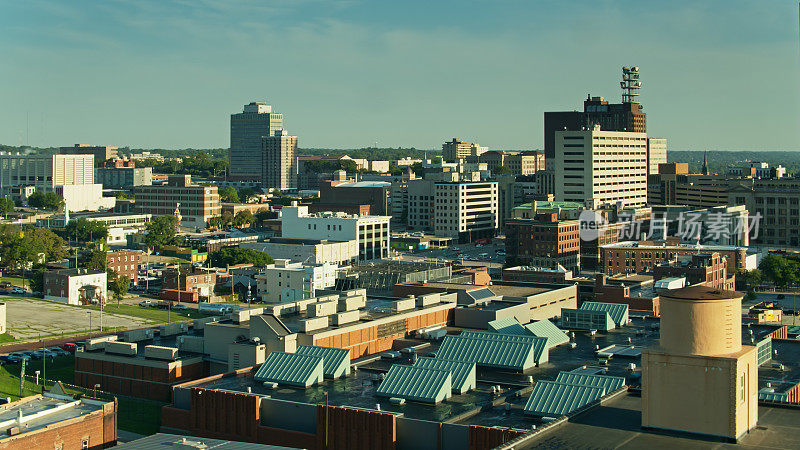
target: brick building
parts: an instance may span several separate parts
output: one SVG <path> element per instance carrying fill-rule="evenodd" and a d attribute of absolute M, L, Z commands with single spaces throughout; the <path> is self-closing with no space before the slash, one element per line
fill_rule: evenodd
<path fill-rule="evenodd" d="M 703 283 L 707 286 L 724 290 L 735 290 L 735 274 L 728 276 L 727 269 L 727 258 L 722 256 L 718 252 L 686 255 L 678 255 L 673 259 L 661 263 L 653 268 L 653 276 L 655 281 L 665 278 L 674 277 L 685 277 L 689 285 Z"/>
<path fill-rule="evenodd" d="M 140 250 L 119 250 L 121 251 L 108 252 L 106 255 L 106 268 L 113 270 L 120 276 L 127 276 L 132 282 L 136 283 L 138 280 L 139 265 L 143 260 L 144 256 L 144 252 Z"/>
<path fill-rule="evenodd" d="M 163 289 L 171 289 L 185 291 L 195 291 L 201 296 L 209 296 L 213 295 L 214 286 L 216 285 L 216 274 L 217 273 L 192 266 L 165 270 L 163 274 Z"/>
<path fill-rule="evenodd" d="M 581 242 L 579 234 L 579 220 L 559 220 L 557 214 L 552 214 L 538 214 L 532 219 L 517 219 L 507 221 L 505 230 L 506 238 L 506 250 L 508 259 L 539 267 L 554 268 L 557 263 L 569 270 L 580 270 L 580 254 Z"/>
<path fill-rule="evenodd" d="M 46 393 L 39 395 L 29 396 L 3 406 L 0 416 L 0 422 L 12 424 L 0 432 L 0 448 L 10 450 L 55 449 L 100 449 L 115 446 L 117 439 L 117 401 L 107 402 L 84 397 L 77 400 L 73 397 L 54 393 Z M 23 426 L 14 423 L 21 419 Z"/>
<path fill-rule="evenodd" d="M 612 275 L 620 273 L 635 273 L 652 271 L 656 266 L 679 255 L 686 255 L 715 252 L 726 259 L 728 271 L 733 273 L 755 269 L 759 261 L 759 255 L 755 253 L 748 253 L 747 247 L 740 247 L 717 245 L 685 245 L 679 243 L 679 238 L 669 238 L 664 241 L 624 241 L 600 247 L 603 271 L 607 274 Z"/>

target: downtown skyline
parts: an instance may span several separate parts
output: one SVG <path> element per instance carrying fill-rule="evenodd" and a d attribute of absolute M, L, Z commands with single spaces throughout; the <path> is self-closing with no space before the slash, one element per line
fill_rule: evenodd
<path fill-rule="evenodd" d="M 55 3 L 36 1 L 6 4 L 0 50 L 12 62 L 1 70 L 0 142 L 7 145 L 60 146 L 80 142 L 141 148 L 227 148 L 229 116 L 251 101 L 266 101 L 285 117 L 285 127 L 304 148 L 411 147 L 439 148 L 442 142 L 455 136 L 493 148 L 534 149 L 543 147 L 543 112 L 580 109 L 587 94 L 620 102 L 619 72 L 623 65 L 639 65 L 643 84 L 641 101 L 648 115 L 648 136 L 668 138 L 670 150 L 799 150 L 797 3 L 789 2 L 706 2 L 701 6 L 679 1 L 660 11 L 632 2 L 533 3 L 513 2 L 441 4 L 409 3 L 388 5 L 365 2 L 305 2 L 235 5 L 175 2 Z"/>

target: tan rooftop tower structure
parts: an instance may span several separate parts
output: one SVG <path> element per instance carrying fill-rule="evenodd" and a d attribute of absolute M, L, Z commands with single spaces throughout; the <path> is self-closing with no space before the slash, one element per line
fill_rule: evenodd
<path fill-rule="evenodd" d="M 642 355 L 642 427 L 695 433 L 736 440 L 756 426 L 758 414 L 757 352 L 755 347 L 741 345 L 741 293 L 721 290 L 701 285 L 696 285 L 668 292 L 661 296 L 661 328 L 660 345 L 644 351 Z"/>

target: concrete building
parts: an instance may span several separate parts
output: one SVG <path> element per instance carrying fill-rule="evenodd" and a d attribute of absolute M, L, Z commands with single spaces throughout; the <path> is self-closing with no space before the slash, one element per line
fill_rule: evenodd
<path fill-rule="evenodd" d="M 367 206 L 365 213 L 371 215 L 390 215 L 388 200 L 392 183 L 384 181 L 356 181 L 352 178 L 348 179 L 344 171 L 337 171 L 329 181 L 320 181 L 319 190 L 319 201 L 308 206 L 311 212 L 335 211 L 354 213 L 360 210 L 364 210 L 363 206 Z"/>
<path fill-rule="evenodd" d="M 741 177 L 749 177 L 761 179 L 776 179 L 786 177 L 786 168 L 779 164 L 777 167 L 771 167 L 767 162 L 751 162 L 743 166 L 735 167 L 729 167 L 726 174 Z"/>
<path fill-rule="evenodd" d="M 273 134 L 262 138 L 261 175 L 262 186 L 266 188 L 275 188 L 284 190 L 298 187 L 298 177 L 297 148 L 298 140 L 297 136 L 291 136 L 284 130 L 278 130 Z"/>
<path fill-rule="evenodd" d="M 176 210 L 181 214 L 181 225 L 195 227 L 205 227 L 210 219 L 221 215 L 221 207 L 218 186 L 204 186 L 191 184 L 191 175 L 170 175 L 166 185 L 138 186 L 134 188 L 134 192 L 136 201 L 135 208 L 138 212 L 153 215 L 174 215 Z"/>
<path fill-rule="evenodd" d="M 667 164 L 667 140 L 663 138 L 647 138 L 647 175 L 650 176 L 659 173 L 659 164 Z"/>
<path fill-rule="evenodd" d="M 555 136 L 555 201 L 590 202 L 592 209 L 603 205 L 620 205 L 624 207 L 638 207 L 645 206 L 647 202 L 647 137 L 645 133 L 640 133 L 602 130 L 598 125 L 590 129 L 578 131 L 556 131 Z"/>
<path fill-rule="evenodd" d="M 81 305 L 97 303 L 105 303 L 107 299 L 107 275 L 105 271 L 96 272 L 78 268 L 79 269 L 66 269 L 44 272 L 43 277 L 43 292 L 45 300 L 51 300 L 74 305 Z"/>
<path fill-rule="evenodd" d="M 477 157 L 488 151 L 488 147 L 483 147 L 476 144 L 462 141 L 454 137 L 453 140 L 445 142 L 442 146 L 442 158 L 443 162 L 456 162 L 460 159 L 465 159 L 470 156 L 474 156 Z"/>
<path fill-rule="evenodd" d="M 648 176 L 648 204 L 653 205 L 672 205 L 676 204 L 676 190 L 678 182 L 682 182 L 689 173 L 688 163 L 661 163 L 655 173 L 651 172 Z"/>
<path fill-rule="evenodd" d="M 4 428 L 0 436 L 0 448 L 9 449 L 101 449 L 115 446 L 117 439 L 117 402 L 92 399 L 88 397 L 76 398 L 65 393 L 61 388 L 54 386 L 50 392 L 25 397 L 5 405 L 0 413 L 0 421 Z"/>
<path fill-rule="evenodd" d="M 513 175 L 531 175 L 545 168 L 545 159 L 543 153 L 536 151 L 527 151 L 515 153 L 509 153 L 501 151 L 487 151 L 479 155 L 467 157 L 467 161 L 473 163 L 486 163 L 488 170 L 495 172 L 501 167 L 508 168 Z"/>
<path fill-rule="evenodd" d="M 65 155 L 93 155 L 94 163 L 98 164 L 108 160 L 117 158 L 118 154 L 118 148 L 111 146 L 94 146 L 87 144 L 76 144 L 72 147 L 60 147 L 60 154 Z"/>
<path fill-rule="evenodd" d="M 95 168 L 95 177 L 97 182 L 107 189 L 122 189 L 134 186 L 152 185 L 152 180 L 153 176 L 152 167 L 143 167 L 139 168 L 133 167 L 121 167 L 117 168 Z"/>
<path fill-rule="evenodd" d="M 642 354 L 642 427 L 664 430 L 703 434 L 735 441 L 757 426 L 758 418 L 758 367 L 756 346 L 742 346 L 742 327 L 741 316 L 742 294 L 703 286 L 693 286 L 661 294 L 661 317 L 659 345 L 644 350 Z"/>
<path fill-rule="evenodd" d="M 664 206 L 656 205 L 652 207 L 652 217 L 658 220 L 658 229 L 653 235 L 660 239 L 664 239 L 668 236 L 680 237 L 681 243 L 688 244 L 727 245 L 746 247 L 750 245 L 749 229 L 750 221 L 750 215 L 746 206 L 741 204 L 734 206 L 721 206 L 705 208 L 672 205 Z M 655 221 L 650 224 L 656 228 Z"/>
<path fill-rule="evenodd" d="M 262 273 L 255 276 L 257 283 L 257 292 L 262 301 L 267 303 L 290 302 L 316 297 L 316 291 L 334 287 L 336 278 L 337 266 L 327 263 L 316 265 L 309 265 L 302 262 L 292 262 L 285 260 L 275 260 L 275 264 L 270 265 L 263 269 Z"/>
<path fill-rule="evenodd" d="M 516 266 L 503 269 L 501 275 L 503 281 L 513 281 L 566 284 L 572 281 L 573 277 L 573 272 L 559 265 L 554 268 L 550 268 L 530 266 Z"/>
<path fill-rule="evenodd" d="M 779 179 L 757 179 L 752 181 L 752 185 L 740 182 L 733 185 L 727 191 L 726 203 L 733 205 L 744 205 L 753 221 L 753 227 L 750 237 L 752 243 L 759 245 L 791 246 L 795 247 L 800 246 L 800 178 L 781 178 Z"/>
<path fill-rule="evenodd" d="M 540 214 L 531 219 L 513 219 L 506 222 L 505 232 L 506 236 L 505 244 L 507 259 L 529 265 L 554 269 L 559 265 L 569 270 L 576 271 L 580 269 L 581 240 L 580 235 L 580 224 L 578 220 L 559 220 L 557 214 Z"/>
<path fill-rule="evenodd" d="M 286 259 L 298 262 L 305 262 L 311 264 L 319 264 L 328 263 L 336 265 L 347 265 L 359 259 L 359 244 L 356 240 L 346 241 L 334 241 L 315 239 L 296 239 L 279 237 L 260 242 L 242 242 L 239 247 L 265 252 L 275 259 Z"/>
<path fill-rule="evenodd" d="M 95 221 L 104 223 L 108 228 L 108 235 L 106 238 L 106 243 L 112 246 L 123 245 L 127 245 L 127 238 L 132 235 L 137 233 L 142 229 L 152 220 L 152 214 L 120 214 L 100 212 L 94 213 L 82 213 L 70 215 L 70 220 L 74 220 L 84 218 L 89 221 Z M 50 228 L 62 228 L 66 226 L 66 218 L 64 214 L 56 214 L 37 219 L 36 226 Z"/>
<path fill-rule="evenodd" d="M 297 239 L 322 239 L 334 241 L 357 241 L 359 252 L 358 260 L 380 259 L 388 257 L 389 251 L 390 227 L 390 216 L 363 216 L 349 215 L 342 213 L 325 213 L 309 214 L 307 206 L 289 206 L 281 209 L 281 221 L 282 237 Z"/>
<path fill-rule="evenodd" d="M 611 104 L 602 97 L 588 95 L 584 103 L 584 111 L 550 112 L 544 112 L 544 144 L 545 156 L 549 161 L 553 161 L 556 155 L 555 132 L 565 130 L 576 131 L 586 128 L 591 128 L 595 125 L 599 125 L 605 130 L 647 133 L 646 114 L 635 96 L 631 96 L 624 98 L 622 103 L 616 104 Z M 637 83 L 641 84 L 638 80 L 638 66 L 636 70 Z M 626 73 L 623 73 L 623 83 L 627 83 L 624 79 Z M 628 90 L 623 85 L 623 91 Z"/>
<path fill-rule="evenodd" d="M 499 225 L 498 220 L 498 191 L 497 182 L 454 182 L 433 182 L 433 213 L 431 219 L 434 223 L 433 230 L 436 237 L 449 237 L 460 242 L 472 242 L 477 239 L 493 237 L 496 233 Z"/>
<path fill-rule="evenodd" d="M 272 106 L 262 102 L 252 102 L 244 107 L 242 113 L 231 114 L 230 126 L 229 175 L 230 179 L 245 180 L 262 180 L 263 164 L 262 160 L 263 148 L 262 137 L 275 136 L 276 132 L 283 130 L 283 115 L 272 111 Z"/>

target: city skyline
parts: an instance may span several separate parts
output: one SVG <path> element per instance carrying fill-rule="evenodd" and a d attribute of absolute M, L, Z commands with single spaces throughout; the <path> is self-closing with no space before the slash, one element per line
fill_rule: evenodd
<path fill-rule="evenodd" d="M 438 4 L 372 4 L 364 2 L 307 2 L 238 5 L 138 2 L 60 4 L 34 1 L 8 4 L 0 24 L 8 35 L 0 41 L 0 49 L 13 64 L 5 65 L 0 114 L 0 143 L 58 147 L 79 142 L 140 148 L 228 148 L 230 115 L 251 101 L 266 101 L 285 115 L 286 127 L 309 148 L 411 147 L 435 149 L 454 136 L 494 149 L 541 149 L 543 145 L 543 111 L 580 110 L 587 93 L 619 103 L 621 66 L 639 65 L 643 84 L 641 101 L 648 116 L 648 136 L 668 138 L 670 150 L 798 150 L 797 4 L 793 2 L 708 2 L 697 6 L 684 1 L 659 11 L 631 2 L 565 4 L 504 2 L 500 6 L 471 3 L 454 8 Z"/>

